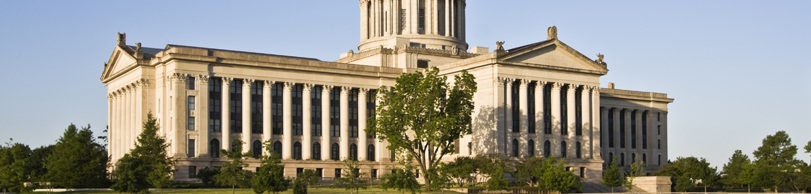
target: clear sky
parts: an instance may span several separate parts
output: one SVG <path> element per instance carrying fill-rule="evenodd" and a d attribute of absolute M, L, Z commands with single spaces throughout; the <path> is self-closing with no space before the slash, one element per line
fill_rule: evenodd
<path fill-rule="evenodd" d="M 545 40 L 547 27 L 557 25 L 560 40 L 591 58 L 602 52 L 610 70 L 601 80 L 603 88 L 611 81 L 620 89 L 667 93 L 675 102 L 669 105 L 670 160 L 680 156 L 706 157 L 713 165 L 722 166 L 737 148 L 750 155 L 766 136 L 780 130 L 786 130 L 800 149 L 811 139 L 811 101 L 811 63 L 809 57 L 811 41 L 811 1 L 605 1 L 553 1 L 519 0 L 480 1 L 470 0 L 467 7 L 467 32 L 469 45 L 495 48 L 495 41 L 506 41 L 505 49 Z M 106 87 L 99 80 L 104 64 L 109 58 L 116 43 L 116 32 L 126 32 L 128 44 L 142 43 L 144 47 L 162 48 L 169 44 L 175 44 L 317 58 L 326 61 L 336 60 L 342 52 L 357 48 L 359 40 L 359 1 L 316 0 L 308 1 L 78 1 L 0 1 L 0 98 L 0 142 L 7 142 L 10 137 L 34 147 L 54 143 L 69 124 L 91 125 L 97 136 L 107 125 Z M 810 154 L 802 153 L 797 157 L 808 161 Z"/>

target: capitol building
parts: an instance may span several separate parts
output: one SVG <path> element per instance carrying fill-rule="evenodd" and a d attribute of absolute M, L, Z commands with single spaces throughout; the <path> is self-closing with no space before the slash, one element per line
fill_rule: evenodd
<path fill-rule="evenodd" d="M 603 170 L 612 157 L 617 157 L 621 166 L 629 167 L 636 155 L 645 160 L 647 172 L 657 171 L 668 159 L 668 104 L 674 101 L 663 93 L 615 89 L 613 82 L 601 89 L 600 77 L 609 73 L 608 63 L 598 53 L 593 60 L 557 38 L 557 26 L 548 27 L 547 39 L 513 48 L 502 48 L 503 42 L 495 43 L 492 48 L 467 45 L 466 40 L 465 0 L 359 0 L 360 24 L 358 49 L 341 54 L 337 61 L 323 61 L 311 58 L 168 44 L 163 48 L 150 48 L 127 44 L 126 35 L 121 33 L 100 78 L 108 90 L 109 151 L 113 164 L 132 148 L 149 111 L 159 120 L 161 134 L 170 142 L 169 154 L 177 160 L 175 181 L 197 181 L 195 173 L 202 168 L 221 166 L 226 159 L 217 150 L 230 148 L 235 139 L 243 142 L 241 149 L 255 157 L 246 160 L 251 171 L 259 166 L 258 156 L 265 155 L 266 146 L 280 154 L 285 165 L 285 175 L 293 177 L 304 169 L 315 169 L 326 179 L 340 174 L 344 159 L 359 160 L 363 171 L 374 178 L 390 172 L 387 168 L 397 164 L 385 141 L 365 132 L 367 118 L 374 117 L 377 99 L 376 90 L 382 86 L 393 86 L 398 76 L 436 66 L 442 75 L 451 77 L 465 70 L 476 77 L 479 89 L 474 96 L 473 133 L 455 142 L 456 150 L 446 161 L 458 156 L 501 155 L 519 159 L 534 156 L 566 158 L 566 167 L 587 181 L 599 181 Z"/>

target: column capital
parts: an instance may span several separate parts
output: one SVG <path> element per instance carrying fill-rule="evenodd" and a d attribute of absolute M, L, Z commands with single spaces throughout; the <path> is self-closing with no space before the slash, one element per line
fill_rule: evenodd
<path fill-rule="evenodd" d="M 149 80 L 147 79 L 141 78 L 143 79 L 140 79 L 136 81 L 136 85 L 140 87 L 144 86 L 148 86 L 149 84 Z"/>
<path fill-rule="evenodd" d="M 576 84 L 567 84 L 569 85 L 568 90 L 569 91 L 573 92 L 577 90 L 576 89 L 580 87 L 580 85 Z"/>
<path fill-rule="evenodd" d="M 243 87 L 250 87 L 253 83 L 256 80 L 254 79 L 243 79 Z"/>
<path fill-rule="evenodd" d="M 334 86 L 328 85 L 323 85 L 322 88 L 322 92 L 323 94 L 321 95 L 325 95 L 328 96 L 330 94 L 333 87 Z"/>
<path fill-rule="evenodd" d="M 262 87 L 267 88 L 272 88 L 275 83 L 275 81 L 266 81 L 268 80 L 264 81 L 264 86 Z"/>
<path fill-rule="evenodd" d="M 233 81 L 233 78 L 227 77 L 223 77 L 221 78 L 222 80 L 222 85 L 224 86 L 228 86 L 232 83 L 230 82 Z"/>
<path fill-rule="evenodd" d="M 364 96 L 371 90 L 368 88 L 359 88 L 359 95 L 364 95 Z"/>
<path fill-rule="evenodd" d="M 307 93 L 311 92 L 312 87 L 316 86 L 314 84 L 306 83 L 304 84 L 303 85 L 303 93 Z"/>
<path fill-rule="evenodd" d="M 552 85 L 552 90 L 557 90 L 559 91 L 565 84 L 560 82 L 554 82 Z"/>
<path fill-rule="evenodd" d="M 286 91 L 290 91 L 295 84 L 294 82 L 284 82 L 284 86 L 283 90 Z"/>
<path fill-rule="evenodd" d="M 201 74 L 196 76 L 196 80 L 198 84 L 204 85 L 208 84 L 208 82 L 210 78 L 210 76 L 208 75 Z"/>
<path fill-rule="evenodd" d="M 185 83 L 188 79 L 189 75 L 187 74 L 177 73 L 173 73 L 170 75 L 166 77 L 171 80 L 176 82 Z"/>
<path fill-rule="evenodd" d="M 347 86 L 342 86 L 341 88 L 341 92 L 342 96 L 344 94 L 348 94 L 349 92 L 352 88 Z"/>
<path fill-rule="evenodd" d="M 531 83 L 531 80 L 523 79 L 522 80 L 521 78 L 519 87 L 528 87 L 529 83 Z"/>
<path fill-rule="evenodd" d="M 545 81 L 538 80 L 537 82 L 536 80 L 536 87 L 541 88 L 542 88 L 549 82 Z"/>
<path fill-rule="evenodd" d="M 497 77 L 497 80 L 496 78 L 495 82 L 503 84 L 508 83 L 510 83 L 515 80 L 514 79 L 505 77 Z"/>

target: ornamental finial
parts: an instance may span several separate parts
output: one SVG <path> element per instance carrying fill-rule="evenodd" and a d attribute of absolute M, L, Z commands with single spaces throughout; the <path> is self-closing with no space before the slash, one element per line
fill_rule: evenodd
<path fill-rule="evenodd" d="M 556 39 L 557 39 L 557 30 L 556 26 L 552 25 L 554 26 L 548 28 L 548 35 L 547 40 Z"/>

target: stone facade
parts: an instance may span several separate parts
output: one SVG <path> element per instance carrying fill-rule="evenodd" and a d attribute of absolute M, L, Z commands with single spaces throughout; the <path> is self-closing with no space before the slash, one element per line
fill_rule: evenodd
<path fill-rule="evenodd" d="M 469 53 L 465 37 L 464 0 L 361 0 L 361 39 L 358 52 L 343 53 L 338 61 L 330 62 L 307 58 L 175 45 L 168 45 L 162 49 L 126 45 L 125 34 L 119 34 L 119 40 L 100 78 L 108 88 L 110 151 L 113 163 L 131 149 L 148 112 L 152 112 L 159 120 L 161 132 L 171 142 L 170 153 L 178 159 L 176 181 L 196 181 L 190 172 L 207 167 L 221 166 L 224 160 L 215 150 L 230 148 L 232 140 L 242 140 L 245 153 L 264 154 L 266 145 L 281 153 L 288 177 L 303 169 L 321 169 L 323 177 L 333 177 L 342 166 L 341 159 L 358 159 L 364 166 L 362 171 L 379 176 L 386 173 L 386 167 L 395 165 L 385 142 L 363 133 L 366 118 L 372 116 L 376 101 L 375 88 L 392 84 L 400 74 L 417 71 L 429 67 L 439 67 L 441 75 L 452 76 L 465 70 L 475 75 L 479 90 L 474 96 L 475 105 L 473 134 L 460 138 L 458 152 L 451 156 L 504 155 L 520 159 L 533 155 L 564 157 L 572 170 L 590 181 L 599 181 L 606 155 L 624 155 L 629 162 L 631 155 L 641 154 L 653 162 L 655 156 L 667 159 L 667 104 L 673 101 L 664 94 L 600 88 L 600 77 L 609 72 L 601 54 L 594 61 L 557 39 L 557 27 L 550 27 L 547 40 L 507 50 L 498 43 L 492 53 L 487 47 L 473 47 Z M 612 112 L 612 129 L 614 141 L 608 140 L 608 112 Z M 257 159 L 247 159 L 250 170 L 260 165 Z M 648 162 L 648 171 L 656 171 L 661 163 Z M 615 141 L 625 142 L 631 146 L 617 146 Z M 391 14 L 390 10 L 402 10 L 397 14 Z"/>

